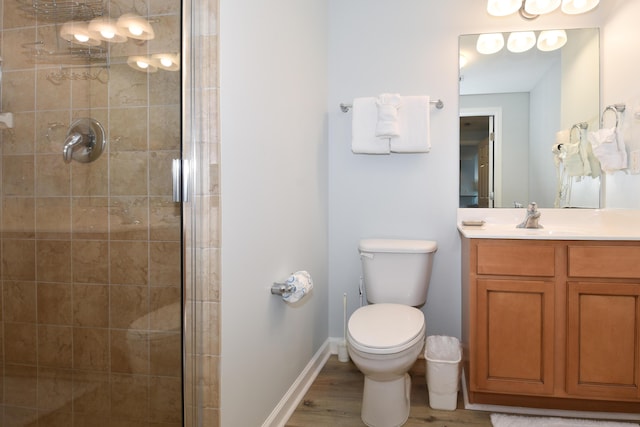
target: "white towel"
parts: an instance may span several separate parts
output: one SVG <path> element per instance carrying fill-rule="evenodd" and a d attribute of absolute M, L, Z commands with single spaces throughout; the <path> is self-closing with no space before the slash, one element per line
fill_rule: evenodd
<path fill-rule="evenodd" d="M 378 114 L 378 119 L 376 129 L 376 136 L 380 138 L 391 138 L 399 136 L 398 110 L 401 105 L 401 97 L 399 94 L 395 94 L 383 93 L 385 94 L 380 94 L 376 102 Z"/>
<path fill-rule="evenodd" d="M 364 98 L 358 98 L 354 99 L 352 113 L 352 152 L 358 154 L 390 154 L 389 138 L 378 138 L 375 133 L 378 120 L 378 114 L 376 102 L 378 98 L 372 97 L 366 97 Z"/>
<path fill-rule="evenodd" d="M 400 127 L 400 136 L 390 139 L 390 148 L 392 152 L 403 153 L 424 153 L 429 152 L 431 148 L 430 137 L 430 100 L 429 96 L 402 96 L 402 108 L 398 115 L 398 119 Z"/>

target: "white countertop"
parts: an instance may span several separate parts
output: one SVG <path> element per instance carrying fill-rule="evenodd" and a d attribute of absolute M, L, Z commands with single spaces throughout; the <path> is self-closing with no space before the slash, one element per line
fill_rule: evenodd
<path fill-rule="evenodd" d="M 640 241 L 640 210 L 622 209 L 539 209 L 541 216 L 539 222 L 543 227 L 542 229 L 522 229 L 515 227 L 524 220 L 526 213 L 526 208 L 492 208 L 459 208 L 458 213 L 457 226 L 461 234 L 466 238 L 483 239 L 525 239 L 548 240 L 621 240 Z M 481 226 L 462 226 L 463 220 L 475 220 L 486 222 Z"/>

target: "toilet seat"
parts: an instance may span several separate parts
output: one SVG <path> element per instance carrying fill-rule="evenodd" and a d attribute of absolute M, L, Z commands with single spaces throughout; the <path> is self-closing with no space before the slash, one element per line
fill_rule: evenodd
<path fill-rule="evenodd" d="M 349 343 L 357 350 L 371 354 L 391 354 L 400 352 L 413 346 L 425 337 L 425 323 L 423 313 L 416 308 L 400 304 L 381 303 L 365 306 L 358 309 L 351 316 L 348 323 L 348 333 Z"/>

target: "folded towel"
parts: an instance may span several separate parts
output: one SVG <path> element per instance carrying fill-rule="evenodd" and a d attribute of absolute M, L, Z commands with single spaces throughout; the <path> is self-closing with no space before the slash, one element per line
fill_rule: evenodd
<path fill-rule="evenodd" d="M 611 172 L 627 168 L 627 155 L 625 145 L 621 133 L 615 128 L 604 128 L 593 132 L 589 132 L 588 137 L 592 147 L 593 152 L 600 162 L 601 169 L 606 172 Z"/>
<path fill-rule="evenodd" d="M 389 138 L 378 138 L 375 133 L 378 120 L 378 115 L 376 102 L 378 98 L 370 97 L 364 98 L 357 98 L 353 100 L 352 117 L 352 149 L 353 153 L 362 154 L 390 154 Z"/>
<path fill-rule="evenodd" d="M 431 148 L 430 139 L 430 98 L 427 96 L 404 96 L 402 99 L 402 109 L 398 116 L 398 120 L 400 127 L 400 136 L 390 139 L 390 148 L 392 152 L 403 153 L 424 153 L 429 152 Z"/>
<path fill-rule="evenodd" d="M 398 111 L 401 105 L 401 98 L 399 94 L 391 94 L 386 93 L 379 95 L 379 96 L 376 102 L 378 113 L 378 120 L 376 128 L 376 136 L 380 138 L 391 138 L 399 136 Z"/>

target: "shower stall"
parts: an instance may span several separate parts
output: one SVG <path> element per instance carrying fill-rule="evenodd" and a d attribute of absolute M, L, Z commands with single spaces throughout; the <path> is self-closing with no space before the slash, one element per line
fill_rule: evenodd
<path fill-rule="evenodd" d="M 0 308 L 0 426 L 183 426 L 183 231 L 182 204 L 180 200 L 180 172 L 172 179 L 172 160 L 182 158 L 181 1 L 177 0 L 116 0 L 108 1 L 3 0 L 1 12 L 1 115 L 0 132 Z"/>

